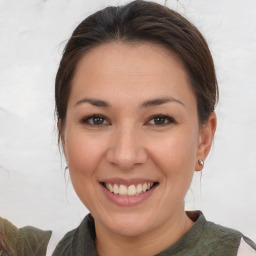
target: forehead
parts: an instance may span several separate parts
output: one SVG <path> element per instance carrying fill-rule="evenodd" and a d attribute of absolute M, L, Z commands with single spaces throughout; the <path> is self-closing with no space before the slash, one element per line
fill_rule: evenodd
<path fill-rule="evenodd" d="M 184 101 L 194 99 L 195 98 L 190 85 L 187 73 L 180 58 L 172 52 L 159 45 L 144 43 L 129 44 L 125 43 L 115 42 L 97 46 L 86 53 L 78 63 L 72 82 L 71 96 L 70 101 L 78 100 L 80 97 L 84 96 L 107 98 L 112 97 L 113 100 L 117 100 L 142 101 L 149 98 L 168 96 L 179 98 Z"/>

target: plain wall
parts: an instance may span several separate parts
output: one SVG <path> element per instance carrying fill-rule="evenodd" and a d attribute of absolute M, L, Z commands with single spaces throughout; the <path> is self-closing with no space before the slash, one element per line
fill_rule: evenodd
<path fill-rule="evenodd" d="M 124 3 L 124 1 L 72 0 L 0 0 L 0 216 L 8 219 L 19 227 L 30 225 L 43 229 L 53 230 L 55 244 L 69 230 L 75 228 L 80 222 L 87 212 L 73 190 L 68 174 L 64 175 L 65 159 L 61 159 L 57 144 L 57 135 L 54 116 L 54 79 L 64 45 L 74 29 L 86 16 L 99 9 L 112 4 Z M 175 0 L 166 2 L 168 6 L 182 13 L 195 24 L 207 39 L 215 62 L 220 91 L 220 101 L 217 108 L 218 126 L 213 147 L 201 175 L 196 175 L 186 198 L 186 208 L 191 210 L 196 209 L 202 210 L 208 220 L 239 230 L 256 241 L 256 0 L 214 0 Z M 157 1 L 163 5 L 165 1 Z"/>

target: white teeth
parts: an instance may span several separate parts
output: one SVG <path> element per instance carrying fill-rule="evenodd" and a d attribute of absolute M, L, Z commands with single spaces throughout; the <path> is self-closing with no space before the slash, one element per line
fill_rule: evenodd
<path fill-rule="evenodd" d="M 139 194 L 142 193 L 142 186 L 143 185 L 139 184 L 138 183 L 136 191 L 138 195 Z"/>
<path fill-rule="evenodd" d="M 147 183 L 144 183 L 142 187 L 144 193 L 145 191 L 146 193 L 147 187 Z"/>
<path fill-rule="evenodd" d="M 128 195 L 131 196 L 136 195 L 136 189 L 135 185 L 130 185 L 128 188 Z"/>
<path fill-rule="evenodd" d="M 119 190 L 119 194 L 122 195 L 127 195 L 127 187 L 124 185 L 120 185 Z"/>
<path fill-rule="evenodd" d="M 114 194 L 119 194 L 119 189 L 117 184 L 114 184 L 113 190 Z"/>
<path fill-rule="evenodd" d="M 137 186 L 133 184 L 128 186 L 122 184 L 120 185 L 115 184 L 105 183 L 105 187 L 111 192 L 117 195 L 124 196 L 134 196 L 142 193 L 147 191 L 151 188 L 153 187 L 153 183 L 151 183 L 137 184 Z"/>

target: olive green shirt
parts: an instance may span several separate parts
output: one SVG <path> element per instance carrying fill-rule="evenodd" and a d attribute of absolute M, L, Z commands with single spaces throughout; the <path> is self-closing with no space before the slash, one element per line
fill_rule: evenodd
<path fill-rule="evenodd" d="M 173 255 L 178 256 L 239 256 L 241 255 L 246 256 L 256 255 L 256 244 L 239 232 L 213 223 L 206 220 L 203 214 L 198 210 L 193 212 L 186 212 L 189 217 L 195 222 L 189 231 L 177 242 L 158 254 L 156 256 L 169 256 Z M 0 256 L 45 256 L 51 235 L 51 231 L 44 231 L 30 226 L 18 229 L 7 220 L 0 218 Z M 77 228 L 67 233 L 58 244 L 51 256 L 98 256 L 95 246 L 95 230 L 94 219 L 89 213 Z"/>
<path fill-rule="evenodd" d="M 251 240 L 244 236 L 239 232 L 213 223 L 206 220 L 203 214 L 199 211 L 195 211 L 193 212 L 186 212 L 189 217 L 195 222 L 189 231 L 177 242 L 158 254 L 156 256 L 172 256 L 170 255 L 181 256 L 236 256 L 237 254 L 241 239 L 242 237 L 251 249 L 256 251 L 256 245 Z M 81 223 L 79 227 L 67 233 L 57 246 L 52 256 L 98 256 L 95 246 L 95 232 L 94 219 L 89 213 Z"/>

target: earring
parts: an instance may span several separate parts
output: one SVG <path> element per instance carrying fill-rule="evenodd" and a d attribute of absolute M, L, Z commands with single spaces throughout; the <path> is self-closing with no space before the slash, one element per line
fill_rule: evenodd
<path fill-rule="evenodd" d="M 199 165 L 203 165 L 204 163 L 204 161 L 200 159 L 198 161 Z"/>

